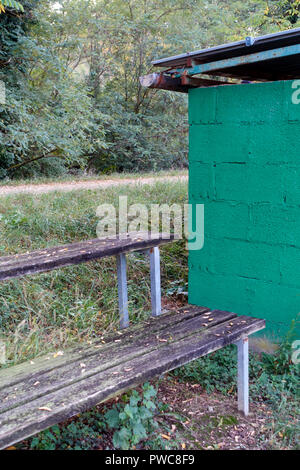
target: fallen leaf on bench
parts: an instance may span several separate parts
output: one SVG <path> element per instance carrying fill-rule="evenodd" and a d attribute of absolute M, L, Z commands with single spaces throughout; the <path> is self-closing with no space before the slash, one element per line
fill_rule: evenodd
<path fill-rule="evenodd" d="M 54 353 L 53 358 L 55 358 L 59 356 L 62 356 L 64 353 L 61 351 L 56 351 L 58 352 Z"/>
<path fill-rule="evenodd" d="M 52 409 L 48 407 L 40 407 L 37 409 L 44 411 L 42 410 L 47 411 L 52 411 Z"/>

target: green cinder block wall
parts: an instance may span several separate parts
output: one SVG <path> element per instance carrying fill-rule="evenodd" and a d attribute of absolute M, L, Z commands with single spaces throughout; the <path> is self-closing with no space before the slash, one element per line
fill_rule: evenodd
<path fill-rule="evenodd" d="M 193 89 L 189 91 L 189 200 L 191 204 L 204 203 L 205 215 L 205 240 L 203 250 L 189 252 L 189 300 L 191 304 L 207 306 L 211 308 L 229 310 L 242 314 L 257 316 L 267 320 L 267 334 L 275 339 L 283 336 L 290 328 L 292 321 L 300 313 L 300 106 L 292 103 L 292 81 L 277 82 Z M 294 333 L 300 337 L 299 327 Z"/>

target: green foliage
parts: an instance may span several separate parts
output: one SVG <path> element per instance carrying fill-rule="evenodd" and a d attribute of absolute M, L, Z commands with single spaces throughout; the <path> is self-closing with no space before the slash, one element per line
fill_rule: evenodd
<path fill-rule="evenodd" d="M 32 438 L 27 442 L 19 444 L 17 448 L 29 448 L 33 450 L 83 450 L 116 448 L 126 450 L 134 448 L 144 440 L 143 446 L 153 449 L 162 449 L 166 447 L 160 435 L 156 433 L 158 425 L 155 419 L 155 414 L 158 410 L 162 413 L 162 407 L 157 401 L 157 392 L 151 384 L 145 383 L 140 394 L 135 390 L 124 395 L 121 400 L 117 405 L 112 405 L 104 414 L 96 408 L 80 415 L 70 423 L 63 426 L 54 426 Z"/>
<path fill-rule="evenodd" d="M 286 23 L 294 27 L 297 23 L 299 19 L 300 15 L 300 0 L 272 0 L 268 3 L 267 1 L 266 16 L 271 19 L 278 24 Z"/>
<path fill-rule="evenodd" d="M 2 13 L 5 13 L 5 7 L 6 7 L 19 11 L 24 12 L 24 9 L 22 4 L 14 0 L 0 0 L 0 15 L 2 11 Z"/>
<path fill-rule="evenodd" d="M 211 392 L 215 390 L 225 394 L 236 387 L 236 370 L 235 366 L 236 360 L 236 352 L 234 346 L 230 345 L 223 349 L 188 364 L 181 368 L 175 370 L 173 374 L 181 380 L 193 383 L 199 383 L 207 392 Z"/>
<path fill-rule="evenodd" d="M 0 78 L 6 85 L 6 103 L 0 105 L 0 178 L 25 177 L 43 175 L 59 175 L 65 172 L 94 171 L 105 173 L 116 171 L 143 171 L 187 167 L 187 99 L 184 95 L 141 88 L 139 76 L 152 71 L 151 60 L 160 57 L 240 39 L 250 34 L 255 35 L 286 28 L 298 20 L 299 1 L 251 1 L 179 0 L 113 1 L 98 0 L 94 2 L 69 0 L 23 0 L 24 13 L 16 15 L 7 10 L 6 15 L 0 15 Z"/>
<path fill-rule="evenodd" d="M 101 433 L 105 431 L 105 425 L 102 414 L 93 409 L 93 412 L 84 413 L 75 421 L 62 427 L 54 426 L 42 432 L 29 440 L 29 448 L 33 450 L 54 450 L 58 449 L 63 450 L 84 450 L 97 449 L 101 443 Z M 20 448 L 24 447 L 21 443 Z"/>
<path fill-rule="evenodd" d="M 158 425 L 154 419 L 154 414 L 156 407 L 154 400 L 157 394 L 157 392 L 151 384 L 147 383 L 142 386 L 142 396 L 137 391 L 133 391 L 130 396 L 125 399 L 125 404 L 118 404 L 106 412 L 104 417 L 109 429 L 114 430 L 113 439 L 114 446 L 118 449 L 127 450 L 138 444 L 153 434 Z"/>

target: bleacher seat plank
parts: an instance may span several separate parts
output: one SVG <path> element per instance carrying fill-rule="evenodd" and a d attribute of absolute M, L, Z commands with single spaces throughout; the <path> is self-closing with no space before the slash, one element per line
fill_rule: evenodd
<path fill-rule="evenodd" d="M 131 325 L 129 329 L 124 329 L 113 334 L 109 334 L 92 341 L 92 345 L 84 345 L 75 346 L 70 350 L 65 351 L 63 355 L 55 354 L 55 359 L 52 354 L 47 354 L 43 356 L 34 358 L 34 360 L 1 370 L 0 371 L 1 376 L 0 391 L 9 386 L 14 385 L 28 378 L 29 379 L 37 373 L 45 373 L 81 358 L 83 353 L 87 356 L 95 353 L 95 348 L 102 352 L 111 347 L 111 343 L 121 338 L 126 341 L 141 337 L 145 338 L 145 328 L 149 327 L 152 332 L 157 332 L 171 325 L 176 325 L 184 320 L 188 320 L 203 313 L 211 311 L 207 307 L 189 306 L 177 310 L 176 312 L 172 311 L 166 313 L 160 316 L 157 322 L 157 318 L 149 317 L 146 321 Z"/>
<path fill-rule="evenodd" d="M 40 370 L 34 373 L 30 372 L 33 364 L 27 363 L 24 367 L 25 380 L 17 382 L 14 378 L 14 371 L 10 369 L 11 385 L 0 386 L 0 413 L 14 407 L 16 402 L 20 405 L 41 395 L 49 393 L 59 388 L 70 384 L 129 360 L 158 348 L 167 342 L 177 341 L 204 329 L 207 321 L 210 327 L 234 318 L 236 315 L 230 312 L 215 311 L 198 315 L 190 319 L 185 319 L 178 323 L 173 324 L 171 319 L 169 325 L 161 328 L 158 321 L 143 326 L 134 337 L 133 341 L 131 337 L 116 336 L 107 347 L 98 344 L 93 348 L 82 349 L 80 356 L 70 354 L 71 358 L 68 363 L 58 367 L 54 358 L 48 360 L 50 369 L 46 371 Z M 145 340 L 145 330 L 147 330 L 147 337 Z M 33 385 L 38 381 L 38 386 Z M 206 316 L 211 317 L 206 320 Z"/>
<path fill-rule="evenodd" d="M 174 235 L 161 233 L 157 234 L 143 233 L 130 233 L 118 238 L 100 238 L 64 245 L 37 250 L 29 253 L 18 254 L 0 257 L 0 280 L 5 280 L 15 278 L 29 274 L 45 272 L 66 266 L 78 264 L 85 262 L 132 251 L 145 250 L 174 240 Z"/>
<path fill-rule="evenodd" d="M 197 307 L 190 310 L 186 308 L 180 313 L 168 314 L 152 320 L 137 328 L 134 334 L 131 329 L 125 331 L 111 339 L 109 344 L 96 344 L 98 350 L 93 352 L 93 345 L 81 349 L 79 358 L 79 348 L 74 355 L 70 352 L 67 360 L 59 365 L 54 361 L 43 358 L 40 362 L 40 370 L 33 364 L 34 370 L 30 373 L 30 363 L 25 364 L 22 377 L 22 366 L 15 366 L 0 372 L 1 393 L 0 424 L 0 448 L 4 448 L 33 434 L 83 411 L 145 381 L 223 347 L 266 326 L 263 320 L 243 316 L 239 317 L 230 312 L 214 311 Z M 5 387 L 1 379 L 2 374 L 4 379 Z M 10 373 L 11 388 L 8 381 Z"/>

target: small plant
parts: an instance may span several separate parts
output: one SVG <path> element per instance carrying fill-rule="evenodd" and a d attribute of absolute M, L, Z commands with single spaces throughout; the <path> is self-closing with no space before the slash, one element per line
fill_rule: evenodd
<path fill-rule="evenodd" d="M 198 383 L 209 393 L 216 390 L 222 393 L 226 394 L 236 388 L 236 353 L 234 345 L 230 345 L 223 349 L 192 362 L 174 371 L 173 374 L 181 381 L 193 383 Z"/>
<path fill-rule="evenodd" d="M 176 279 L 175 281 L 171 281 L 169 284 L 170 287 L 166 290 L 166 295 L 169 296 L 183 296 L 187 297 L 188 295 L 188 287 L 187 283 L 182 280 L 177 281 Z"/>
<path fill-rule="evenodd" d="M 119 404 L 107 411 L 104 417 L 107 424 L 110 429 L 114 430 L 113 439 L 113 443 L 116 448 L 124 450 L 127 450 L 131 448 L 152 435 L 158 425 L 154 419 L 154 413 L 157 407 L 154 400 L 158 392 L 148 382 L 142 386 L 142 396 L 135 390 L 131 393 L 130 397 L 127 397 L 125 404 Z"/>
<path fill-rule="evenodd" d="M 99 448 L 101 441 L 101 433 L 105 431 L 105 423 L 104 425 L 102 414 L 96 411 L 84 413 L 77 419 L 64 427 L 54 426 L 40 433 L 29 440 L 29 448 L 35 450 L 55 450 L 59 449 L 64 450 L 86 450 Z M 21 443 L 21 448 L 23 447 Z"/>

